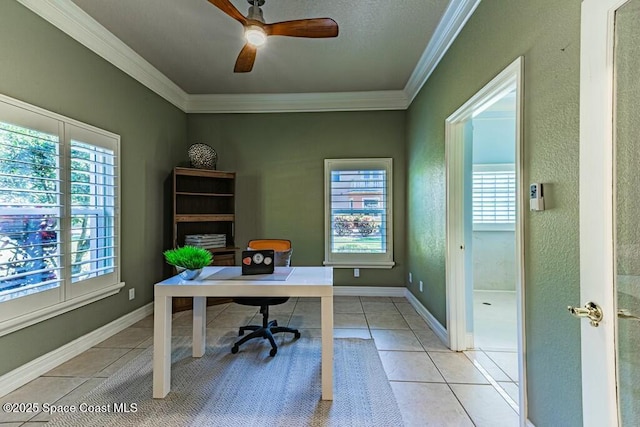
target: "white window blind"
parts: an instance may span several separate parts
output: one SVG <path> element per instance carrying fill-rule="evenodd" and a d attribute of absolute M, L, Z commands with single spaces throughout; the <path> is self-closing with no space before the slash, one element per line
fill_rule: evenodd
<path fill-rule="evenodd" d="M 326 199 L 325 216 L 326 225 L 325 264 L 337 266 L 388 267 L 393 266 L 392 237 L 391 159 L 326 159 L 325 164 L 325 195 Z"/>
<path fill-rule="evenodd" d="M 512 229 L 516 219 L 516 179 L 514 165 L 510 164 L 504 165 L 474 165 L 473 174 L 472 194 L 473 218 L 474 228 L 478 228 L 477 225 L 488 224 L 503 224 Z"/>
<path fill-rule="evenodd" d="M 40 292 L 60 286 L 62 281 L 62 271 L 60 240 L 61 190 L 59 153 L 60 143 L 58 136 L 10 123 L 0 122 L 0 302 Z"/>
<path fill-rule="evenodd" d="M 82 142 L 71 140 L 71 266 L 72 272 L 71 277 L 73 282 L 113 272 L 115 261 L 115 156 L 113 151 Z"/>
<path fill-rule="evenodd" d="M 0 336 L 10 332 L 118 292 L 124 284 L 120 282 L 118 241 L 119 235 L 118 136 L 10 98 L 0 95 Z"/>

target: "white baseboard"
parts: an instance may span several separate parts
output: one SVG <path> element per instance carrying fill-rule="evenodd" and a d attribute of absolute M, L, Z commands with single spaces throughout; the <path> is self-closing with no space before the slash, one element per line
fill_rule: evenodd
<path fill-rule="evenodd" d="M 528 418 L 526 421 L 526 426 L 529 427 L 535 427 L 535 426 Z"/>
<path fill-rule="evenodd" d="M 449 348 L 449 342 L 448 333 L 446 329 L 421 303 L 408 289 L 404 288 L 405 293 L 404 295 L 422 318 L 423 318 L 428 325 L 443 343 Z"/>
<path fill-rule="evenodd" d="M 406 288 L 402 287 L 382 287 L 360 286 L 334 286 L 334 296 L 362 296 L 395 297 L 404 297 Z"/>
<path fill-rule="evenodd" d="M 150 303 L 121 317 L 112 322 L 76 339 L 61 347 L 48 353 L 9 372 L 0 377 L 0 397 L 4 396 L 54 368 L 78 355 L 99 343 L 143 319 L 153 313 L 153 303 Z"/>

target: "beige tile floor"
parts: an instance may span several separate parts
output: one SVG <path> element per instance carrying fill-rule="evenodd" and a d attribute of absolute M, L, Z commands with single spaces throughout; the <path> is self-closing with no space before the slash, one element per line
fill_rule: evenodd
<path fill-rule="evenodd" d="M 374 338 L 389 382 L 395 395 L 406 426 L 518 426 L 518 416 L 512 407 L 495 386 L 499 381 L 514 382 L 496 363 L 490 373 L 485 369 L 478 369 L 472 360 L 490 356 L 483 352 L 459 353 L 449 351 L 430 329 L 405 298 L 367 297 L 345 297 L 337 296 L 334 305 L 335 337 Z M 60 404 L 77 402 L 100 383 L 151 345 L 153 320 L 150 316 L 128 328 L 0 399 L 0 403 L 11 402 L 46 402 Z M 259 321 L 261 317 L 256 308 L 230 304 L 208 307 L 207 340 L 218 340 L 236 336 L 238 325 Z M 320 299 L 292 298 L 285 304 L 271 308 L 271 316 L 280 322 L 301 329 L 302 336 L 320 336 Z M 0 427 L 43 426 L 48 419 L 45 415 L 9 414 L 0 412 Z M 191 311 L 174 314 L 173 335 L 191 335 Z M 268 343 L 263 340 L 253 340 L 241 347 L 241 351 L 267 351 Z"/>
<path fill-rule="evenodd" d="M 492 291 L 474 290 L 474 351 L 466 351 L 466 355 L 494 378 L 497 383 L 497 389 L 502 392 L 512 407 L 517 408 L 519 383 L 518 375 L 517 332 L 516 294 L 512 291 Z"/>

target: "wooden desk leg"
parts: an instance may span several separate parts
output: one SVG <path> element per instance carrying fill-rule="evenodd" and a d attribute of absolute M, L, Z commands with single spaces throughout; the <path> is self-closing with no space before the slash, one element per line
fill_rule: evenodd
<path fill-rule="evenodd" d="M 333 296 L 321 297 L 321 330 L 322 340 L 321 373 L 322 395 L 322 400 L 333 400 Z"/>
<path fill-rule="evenodd" d="M 154 304 L 154 321 L 153 366 L 153 398 L 164 398 L 170 390 L 171 382 L 171 328 L 172 316 L 171 312 L 172 298 L 163 296 L 156 296 Z"/>
<path fill-rule="evenodd" d="M 203 356 L 205 352 L 206 342 L 206 297 L 193 297 L 193 332 L 192 351 L 192 355 L 195 359 Z"/>

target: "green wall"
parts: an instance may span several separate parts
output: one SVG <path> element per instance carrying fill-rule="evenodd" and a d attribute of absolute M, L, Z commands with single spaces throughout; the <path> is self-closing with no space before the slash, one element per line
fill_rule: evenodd
<path fill-rule="evenodd" d="M 445 278 L 445 194 L 444 120 L 520 55 L 524 57 L 524 182 L 545 182 L 545 200 L 548 211 L 540 212 L 523 212 L 525 227 L 525 320 L 529 418 L 537 427 L 582 425 L 581 398 L 580 339 L 579 323 L 566 314 L 566 305 L 579 303 L 579 239 L 578 182 L 580 0 L 484 0 L 480 5 L 426 84 L 412 103 L 407 116 L 407 154 L 408 164 L 407 201 L 408 271 L 413 273 L 414 281 L 408 288 L 443 325 L 446 321 Z M 417 289 L 418 280 L 425 280 L 424 294 Z"/>
<path fill-rule="evenodd" d="M 324 158 L 393 157 L 394 233 L 394 258 L 397 265 L 391 269 L 361 269 L 360 278 L 354 278 L 352 269 L 335 269 L 334 276 L 335 285 L 404 286 L 405 268 L 404 212 L 405 200 L 405 111 L 384 112 L 269 113 L 264 114 L 189 114 L 188 119 L 188 139 L 190 143 L 202 142 L 211 145 L 219 154 L 218 169 L 237 171 L 236 224 L 236 245 L 242 247 L 250 238 L 286 238 L 292 240 L 294 247 L 292 262 L 297 265 L 321 265 L 324 258 Z"/>
<path fill-rule="evenodd" d="M 0 338 L 0 376 L 114 320 L 151 301 L 153 293 L 152 285 L 163 277 L 162 250 L 170 246 L 170 220 L 164 185 L 176 159 L 185 157 L 186 114 L 182 112 L 15 1 L 0 1 L 0 93 L 121 135 L 122 221 L 121 232 L 122 280 L 126 282 L 125 288 L 118 294 Z M 129 302 L 127 288 L 136 287 L 136 298 Z"/>

